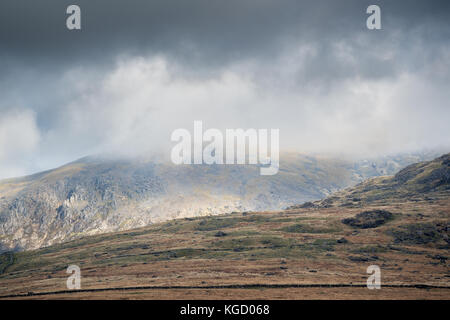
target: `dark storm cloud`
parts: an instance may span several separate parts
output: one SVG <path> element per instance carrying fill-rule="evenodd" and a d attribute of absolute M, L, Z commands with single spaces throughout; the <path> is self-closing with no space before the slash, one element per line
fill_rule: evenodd
<path fill-rule="evenodd" d="M 219 64 L 250 57 L 271 58 L 290 39 L 297 41 L 311 41 L 320 43 L 325 52 L 329 50 L 327 42 L 342 39 L 350 40 L 363 31 L 370 42 L 383 44 L 391 33 L 399 30 L 406 33 L 426 24 L 429 29 L 419 36 L 426 36 L 431 43 L 449 38 L 448 21 L 450 17 L 450 5 L 448 1 L 324 1 L 226 0 L 192 0 L 178 1 L 156 0 L 147 1 L 137 0 L 113 0 L 109 1 L 87 0 L 70 1 L 38 0 L 31 3 L 27 0 L 3 0 L 0 5 L 0 36 L 1 54 L 21 63 L 31 64 L 45 62 L 66 64 L 90 61 L 107 61 L 121 51 L 137 54 L 145 52 L 162 53 L 192 62 L 196 61 L 202 65 Z M 372 2 L 381 5 L 383 17 L 383 32 L 369 34 L 365 28 L 365 10 Z M 65 9 L 74 2 L 82 8 L 82 32 L 72 32 L 65 29 Z"/>
<path fill-rule="evenodd" d="M 450 75 L 450 1 L 298 0 L 65 0 L 0 0 L 0 178 L 48 168 L 93 152 L 114 151 L 126 145 L 130 149 L 148 149 L 149 136 L 168 137 L 174 128 L 196 119 L 208 119 L 211 126 L 278 127 L 284 132 L 285 144 L 302 151 L 375 150 L 382 153 L 432 144 L 446 144 L 450 135 L 444 120 L 450 115 L 448 106 Z M 82 31 L 69 31 L 66 27 L 66 8 L 71 4 L 80 5 L 82 13 Z M 381 6 L 382 30 L 371 31 L 366 28 L 366 9 L 371 3 Z"/>
<path fill-rule="evenodd" d="M 390 77 L 406 68 L 419 68 L 441 54 L 439 46 L 450 41 L 450 1 L 391 1 L 353 0 L 332 1 L 264 0 L 186 0 L 182 1 L 152 0 L 112 0 L 108 1 L 90 0 L 38 0 L 31 3 L 27 0 L 2 0 L 0 4 L 0 82 L 3 88 L 14 87 L 18 89 L 17 84 L 7 80 L 18 75 L 23 78 L 18 80 L 25 83 L 34 74 L 46 76 L 56 75 L 73 66 L 93 66 L 100 72 L 107 70 L 120 54 L 133 55 L 161 54 L 183 66 L 188 66 L 187 71 L 194 69 L 196 75 L 213 73 L 226 67 L 230 64 L 249 59 L 259 61 L 263 69 L 282 53 L 294 50 L 298 44 L 309 44 L 316 49 L 313 55 L 305 57 L 305 66 L 296 78 L 300 84 L 340 80 L 344 78 L 358 76 L 366 78 Z M 383 31 L 369 32 L 365 25 L 367 15 L 364 10 L 373 2 L 382 8 Z M 65 26 L 67 5 L 77 3 L 82 9 L 82 31 L 68 31 Z M 351 51 L 355 61 L 346 61 L 335 54 L 337 43 Z M 408 54 L 418 46 L 426 47 L 428 56 Z M 386 58 L 384 54 L 388 49 L 394 53 Z"/>

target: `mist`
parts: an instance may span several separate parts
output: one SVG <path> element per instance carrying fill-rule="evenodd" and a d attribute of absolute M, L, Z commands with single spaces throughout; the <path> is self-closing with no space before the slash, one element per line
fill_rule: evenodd
<path fill-rule="evenodd" d="M 408 7 L 381 2 L 383 29 L 376 31 L 366 30 L 365 1 L 343 1 L 341 6 L 327 0 L 314 4 L 288 1 L 281 7 L 274 1 L 264 1 L 257 5 L 247 1 L 225 4 L 213 1 L 195 1 L 183 11 L 172 3 L 155 1 L 142 7 L 133 1 L 125 11 L 125 3 L 114 1 L 107 7 L 80 1 L 85 24 L 79 33 L 72 33 L 64 29 L 64 9 L 65 2 L 57 5 L 44 1 L 41 13 L 46 10 L 48 19 L 39 19 L 40 10 L 20 14 L 34 16 L 21 20 L 23 25 L 4 14 L 6 8 L 19 14 L 21 2 L 6 1 L 1 5 L 0 60 L 0 178 L 19 176 L 55 167 L 87 155 L 104 154 L 131 157 L 161 155 L 169 160 L 171 132 L 179 128 L 193 129 L 194 120 L 202 120 L 205 128 L 280 129 L 280 149 L 305 153 L 323 153 L 357 158 L 437 148 L 450 148 L 450 106 L 450 41 L 449 10 L 436 10 L 444 4 L 438 1 L 430 2 L 425 9 L 421 3 L 412 1 Z M 37 32 L 43 34 L 39 41 L 34 41 Z"/>

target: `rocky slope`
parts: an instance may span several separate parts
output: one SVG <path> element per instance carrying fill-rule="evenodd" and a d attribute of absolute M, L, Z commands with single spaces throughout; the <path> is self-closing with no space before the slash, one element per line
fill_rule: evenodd
<path fill-rule="evenodd" d="M 236 211 L 275 210 L 301 202 L 323 198 L 338 190 L 355 184 L 368 177 L 392 173 L 402 167 L 426 155 L 411 155 L 354 162 L 307 156 L 291 153 L 282 155 L 279 173 L 274 176 L 260 176 L 258 166 L 220 166 L 192 165 L 178 166 L 146 160 L 114 160 L 98 157 L 84 158 L 56 169 L 21 178 L 0 181 L 0 251 L 38 248 L 87 235 L 129 229 L 175 218 L 226 213 Z"/>

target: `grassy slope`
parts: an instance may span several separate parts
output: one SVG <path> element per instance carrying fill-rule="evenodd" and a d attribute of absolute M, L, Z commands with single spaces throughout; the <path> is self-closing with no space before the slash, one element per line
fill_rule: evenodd
<path fill-rule="evenodd" d="M 423 199 L 447 199 L 450 191 L 450 153 L 430 161 L 417 163 L 409 166 L 400 171 L 394 176 L 378 177 L 369 179 L 355 186 L 336 193 L 326 199 L 314 202 L 314 205 L 320 207 L 340 206 L 351 207 L 362 207 L 369 205 L 391 203 L 400 203 L 406 200 L 415 201 L 419 201 Z"/>
<path fill-rule="evenodd" d="M 361 210 L 352 208 L 299 209 L 272 213 L 231 214 L 226 216 L 179 220 L 125 232 L 88 237 L 74 241 L 38 250 L 16 253 L 14 263 L 8 266 L 0 278 L 0 295 L 19 293 L 65 290 L 66 269 L 69 264 L 78 264 L 82 271 L 82 289 L 139 286 L 197 286 L 243 284 L 303 284 L 318 283 L 365 284 L 367 265 L 376 264 L 382 267 L 383 284 L 423 284 L 443 286 L 450 286 L 447 257 L 448 245 L 442 232 L 425 244 L 398 240 L 393 230 L 408 232 L 404 225 L 440 224 L 449 222 L 449 202 L 441 200 L 424 202 L 407 202 L 393 206 L 371 207 L 390 210 L 394 215 L 394 219 L 379 227 L 372 229 L 355 229 L 341 223 L 341 218 L 352 217 Z M 450 298 L 450 289 L 437 289 L 440 297 Z M 427 290 L 418 290 L 414 297 L 427 298 Z M 170 298 L 173 293 L 167 292 L 160 297 Z M 292 298 L 301 297 L 301 292 L 292 293 Z M 226 236 L 216 237 L 218 231 L 224 232 Z M 265 294 L 271 298 L 271 290 L 265 289 Z M 147 297 L 137 291 L 134 297 Z M 378 294 L 389 294 L 390 290 L 386 289 Z M 349 243 L 338 243 L 344 237 Z M 109 296 L 105 292 L 101 297 Z"/>

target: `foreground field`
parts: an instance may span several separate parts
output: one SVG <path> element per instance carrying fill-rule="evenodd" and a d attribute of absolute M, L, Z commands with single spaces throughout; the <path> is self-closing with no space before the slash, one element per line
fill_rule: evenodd
<path fill-rule="evenodd" d="M 112 292 L 81 292 L 27 297 L 27 299 L 37 300 L 48 299 L 53 299 L 64 300 L 71 299 L 84 300 L 82 299 L 95 300 L 116 300 L 121 299 L 134 300 L 138 299 L 153 300 L 209 300 L 213 299 L 222 300 L 289 300 L 293 299 L 300 300 L 350 300 L 354 299 L 373 300 L 395 300 L 399 299 L 406 300 L 416 300 L 420 299 L 437 300 L 449 300 L 449 295 L 448 290 L 438 289 L 412 289 L 384 288 L 381 290 L 369 290 L 366 288 L 355 288 L 351 289 L 345 288 L 287 288 L 283 289 L 217 289 L 213 290 L 209 289 L 171 289 L 167 290 L 155 289 L 132 290 L 124 292 L 110 291 Z M 12 299 L 23 299 L 23 297 L 9 298 Z"/>
<path fill-rule="evenodd" d="M 393 213 L 391 217 L 376 227 L 360 228 L 343 223 L 344 218 L 353 218 L 363 210 L 359 207 L 301 208 L 277 212 L 237 213 L 222 216 L 182 219 L 130 231 L 89 237 L 42 249 L 2 256 L 2 273 L 0 277 L 0 296 L 7 298 L 62 299 L 287 299 L 450 299 L 450 276 L 448 260 L 448 223 L 450 215 L 448 196 L 444 195 L 429 199 L 392 203 L 388 206 L 364 206 L 364 210 L 383 210 Z M 66 292 L 67 267 L 73 264 L 80 266 L 82 290 L 111 289 L 102 291 Z M 381 269 L 382 289 L 370 290 L 365 287 L 368 276 L 366 270 L 369 265 L 378 265 Z M 119 288 L 140 287 L 126 291 Z M 343 287 L 326 287 L 331 284 Z M 295 287 L 308 285 L 316 287 Z"/>

